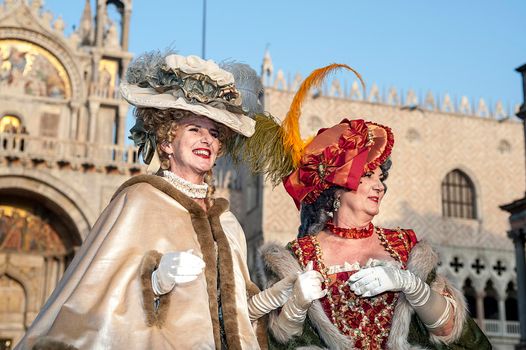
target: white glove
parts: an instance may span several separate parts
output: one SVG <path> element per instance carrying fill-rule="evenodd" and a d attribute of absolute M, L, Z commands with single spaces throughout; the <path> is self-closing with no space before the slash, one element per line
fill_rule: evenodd
<path fill-rule="evenodd" d="M 303 327 L 303 323 L 306 317 L 308 309 L 313 301 L 321 298 L 326 295 L 327 290 L 322 289 L 323 276 L 317 271 L 313 270 L 313 264 L 311 260 L 306 267 L 306 271 L 298 276 L 293 289 L 292 297 L 287 301 L 282 309 L 277 321 L 280 328 L 290 335 L 297 335 L 302 333 Z"/>
<path fill-rule="evenodd" d="M 406 299 L 415 310 L 420 318 L 428 328 L 438 328 L 445 324 L 449 319 L 450 307 L 450 302 L 445 297 L 434 291 L 422 280 L 409 271 L 389 266 L 377 266 L 368 268 L 362 269 L 351 276 L 349 280 L 351 290 L 356 294 L 363 297 L 372 297 L 387 291 L 400 291 L 404 293 Z"/>
<path fill-rule="evenodd" d="M 354 293 L 363 297 L 372 297 L 387 291 L 403 291 L 407 299 L 414 307 L 413 303 L 419 306 L 425 303 L 429 297 L 430 289 L 422 280 L 409 271 L 389 266 L 376 266 L 362 269 L 352 275 L 349 279 L 351 289 Z"/>
<path fill-rule="evenodd" d="M 297 275 L 291 275 L 282 279 L 267 289 L 250 298 L 248 302 L 248 309 L 250 321 L 252 322 L 271 311 L 280 307 L 288 300 L 292 292 L 292 289 L 297 278 Z"/>
<path fill-rule="evenodd" d="M 205 266 L 204 261 L 198 256 L 193 254 L 193 248 L 187 251 L 166 253 L 161 259 L 158 267 L 152 274 L 152 289 L 156 295 L 162 295 L 169 292 L 178 284 L 190 282 L 196 279 L 202 272 Z"/>

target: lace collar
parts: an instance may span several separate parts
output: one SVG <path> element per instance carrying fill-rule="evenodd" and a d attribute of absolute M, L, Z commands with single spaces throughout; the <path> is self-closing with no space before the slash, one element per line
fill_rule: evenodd
<path fill-rule="evenodd" d="M 194 199 L 201 199 L 206 198 L 208 189 L 208 184 L 205 183 L 201 184 L 195 184 L 188 181 L 176 175 L 172 172 L 167 170 L 163 170 L 162 174 L 162 178 L 169 182 L 178 190 L 187 196 Z"/>

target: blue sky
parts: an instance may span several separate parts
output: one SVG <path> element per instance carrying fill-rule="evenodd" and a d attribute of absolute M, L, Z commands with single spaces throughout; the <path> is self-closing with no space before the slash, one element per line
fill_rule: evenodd
<path fill-rule="evenodd" d="M 507 106 L 512 106 L 522 102 L 521 77 L 514 69 L 526 62 L 526 2 L 519 0 L 440 1 L 392 0 L 347 1 L 275 0 L 256 1 L 238 0 L 207 0 L 206 57 L 216 60 L 233 59 L 247 63 L 259 71 L 265 49 L 269 47 L 275 70 L 281 68 L 287 76 L 293 76 L 298 72 L 304 76 L 314 69 L 332 62 L 346 63 L 355 67 L 363 76 L 369 88 L 375 82 L 382 90 L 394 86 L 405 91 L 411 88 L 421 95 L 429 91 L 442 95 L 447 92 L 453 97 L 469 96 L 470 100 L 484 98 L 491 106 L 499 99 Z M 181 54 L 201 54 L 203 0 L 134 0 L 130 39 L 130 50 L 135 53 L 172 46 Z M 84 0 L 45 0 L 45 7 L 57 15 L 62 15 L 68 28 L 79 23 Z"/>

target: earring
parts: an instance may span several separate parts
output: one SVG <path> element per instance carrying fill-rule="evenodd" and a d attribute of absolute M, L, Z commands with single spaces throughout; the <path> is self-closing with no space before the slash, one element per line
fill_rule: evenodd
<path fill-rule="evenodd" d="M 339 196 L 335 198 L 333 204 L 333 213 L 336 213 L 339 209 L 341 205 L 340 197 Z"/>

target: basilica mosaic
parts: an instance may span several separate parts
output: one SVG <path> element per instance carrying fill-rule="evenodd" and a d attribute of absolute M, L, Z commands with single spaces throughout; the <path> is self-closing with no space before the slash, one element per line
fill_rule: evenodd
<path fill-rule="evenodd" d="M 70 97 L 71 93 L 71 88 L 68 76 L 64 68 L 54 55 L 45 49 L 32 43 L 20 40 L 0 40 L 0 90 L 8 90 L 12 93 L 24 94 L 34 96 L 66 99 Z"/>

